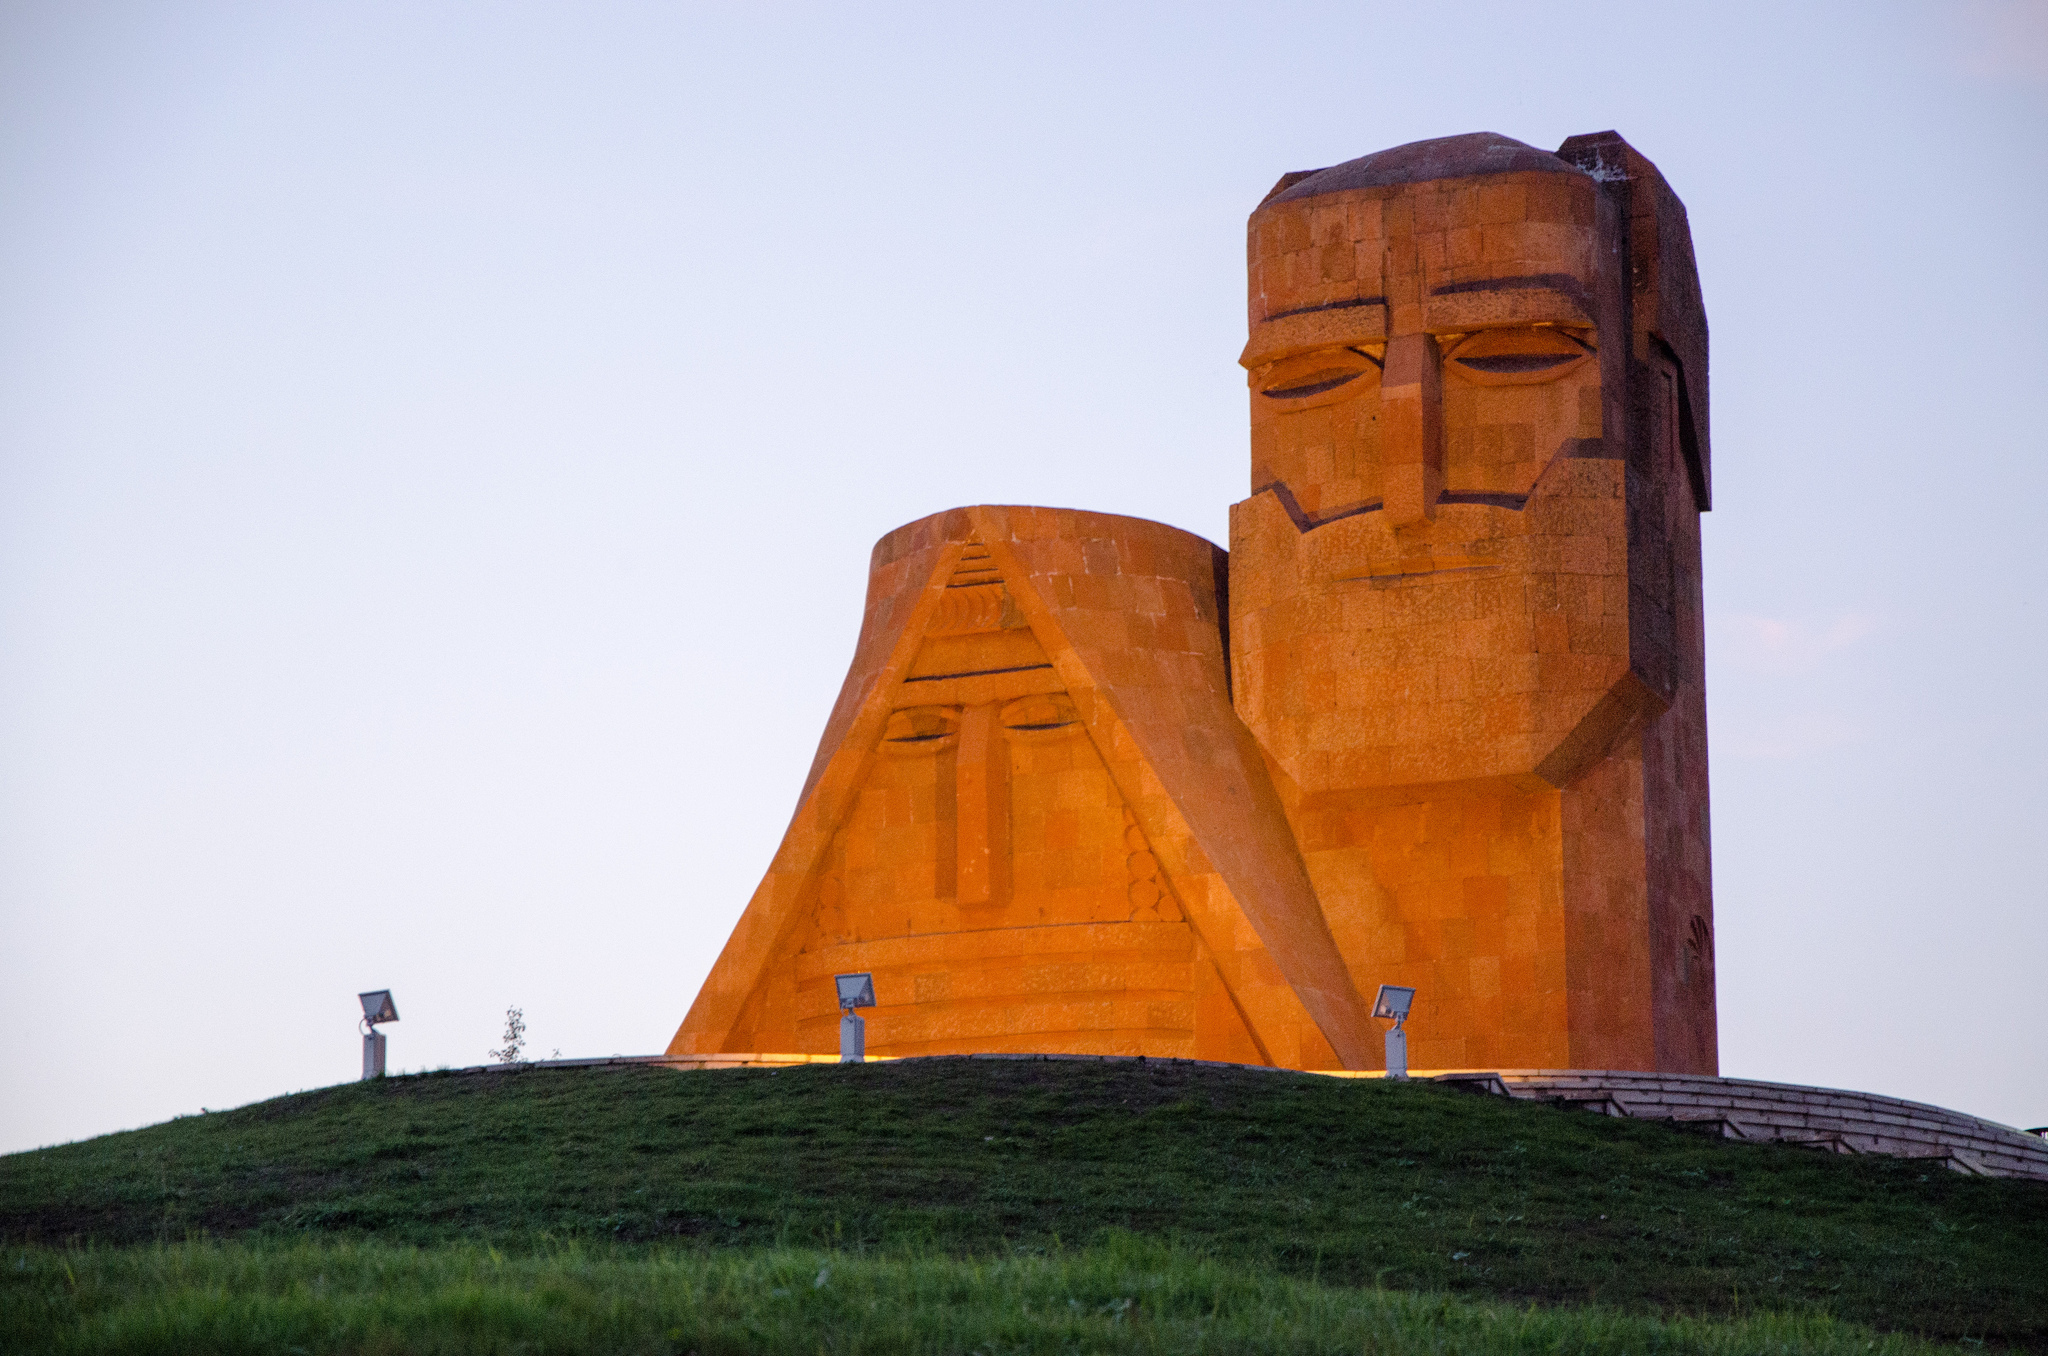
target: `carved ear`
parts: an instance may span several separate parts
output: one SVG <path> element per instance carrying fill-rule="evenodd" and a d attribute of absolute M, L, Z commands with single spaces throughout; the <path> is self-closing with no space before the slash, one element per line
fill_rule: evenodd
<path fill-rule="evenodd" d="M 1556 153 L 1603 183 L 1626 185 L 1634 335 L 1638 355 L 1661 345 L 1679 370 L 1687 464 L 1699 510 L 1711 508 L 1711 475 L 1707 325 L 1685 208 L 1655 165 L 1616 133 L 1609 131 L 1567 138 Z"/>
<path fill-rule="evenodd" d="M 1261 199 L 1260 206 L 1299 182 L 1321 172 L 1320 168 L 1314 170 L 1290 172 L 1282 175 L 1265 197 Z"/>

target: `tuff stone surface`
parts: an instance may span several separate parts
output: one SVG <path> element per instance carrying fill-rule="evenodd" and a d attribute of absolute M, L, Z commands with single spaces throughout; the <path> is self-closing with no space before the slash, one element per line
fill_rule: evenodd
<path fill-rule="evenodd" d="M 837 1045 L 833 973 L 872 971 L 880 1006 L 868 1017 L 868 1049 L 881 1056 L 999 1051 L 1059 1051 L 1199 1057 L 1307 1068 L 1367 1066 L 1378 1035 L 1329 932 L 1258 749 L 1230 707 L 1221 630 L 1224 558 L 1210 542 L 1158 523 L 1068 510 L 981 507 L 938 514 L 889 534 L 874 549 L 866 627 L 797 815 L 771 869 L 669 1049 L 673 1055 L 760 1050 L 825 1053 Z"/>
<path fill-rule="evenodd" d="M 1649 161 L 1609 132 L 1569 140 L 1556 156 L 1489 133 L 1413 144 L 1289 180 L 1252 214 L 1248 229 L 1252 496 L 1232 509 L 1230 627 L 1236 707 L 1264 750 L 1334 935 L 1361 988 L 1388 981 L 1420 990 L 1409 1038 L 1413 1063 L 1716 1071 L 1698 513 L 1705 508 L 1705 326 L 1682 208 Z"/>
<path fill-rule="evenodd" d="M 1407 145 L 1281 180 L 1248 223 L 1251 496 L 1231 510 L 1231 552 L 1154 522 L 1067 510 L 983 506 L 940 513 L 890 533 L 875 547 L 862 637 L 783 845 L 669 1050 L 678 1057 L 762 1051 L 827 1054 L 837 1041 L 832 973 L 872 970 L 879 1000 L 867 1039 L 878 1056 L 1005 1051 L 1190 1057 L 1313 1068 L 1376 1069 L 1382 1046 L 1362 995 L 1385 981 L 1419 988 L 1408 1036 L 1415 1065 L 1716 1071 L 1698 514 L 1707 507 L 1706 330 L 1683 208 L 1654 167 L 1612 132 L 1570 139 L 1555 154 L 1480 132 Z"/>

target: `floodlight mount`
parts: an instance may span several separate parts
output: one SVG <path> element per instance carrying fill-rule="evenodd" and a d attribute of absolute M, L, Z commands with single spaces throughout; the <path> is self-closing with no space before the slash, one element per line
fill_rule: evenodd
<path fill-rule="evenodd" d="M 840 1008 L 849 1012 L 856 1008 L 876 1006 L 872 973 L 848 973 L 835 975 L 834 979 Z"/>
<path fill-rule="evenodd" d="M 1390 1019 L 1395 1023 L 1385 1034 L 1385 1073 L 1389 1079 L 1406 1080 L 1408 1071 L 1406 1038 L 1403 1025 L 1412 1006 L 1416 991 L 1413 987 L 1381 984 L 1375 999 L 1372 1014 L 1375 1018 Z"/>
<path fill-rule="evenodd" d="M 865 1023 L 855 1009 L 876 1006 L 872 973 L 858 972 L 834 975 L 834 982 L 842 1013 L 840 1028 L 840 1063 L 862 1063 L 865 1059 Z"/>
<path fill-rule="evenodd" d="M 1410 1011 L 1416 991 L 1413 987 L 1382 984 L 1377 993 L 1372 1014 L 1376 1018 L 1394 1020 L 1396 1030 L 1401 1027 Z"/>
<path fill-rule="evenodd" d="M 398 1021 L 399 1016 L 389 989 L 358 993 L 363 1014 L 358 1023 L 363 1033 L 363 1075 L 365 1079 L 383 1076 L 386 1070 L 386 1043 L 384 1035 L 377 1030 L 378 1024 Z"/>

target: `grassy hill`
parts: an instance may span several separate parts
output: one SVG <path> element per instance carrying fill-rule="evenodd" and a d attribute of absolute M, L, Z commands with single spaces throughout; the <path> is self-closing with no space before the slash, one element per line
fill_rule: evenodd
<path fill-rule="evenodd" d="M 0 1233 L 18 1257 L 0 1294 L 62 1306 L 36 1287 L 87 1244 L 108 1287 L 162 1241 L 240 1239 L 246 1265 L 293 1267 L 291 1249 L 320 1244 L 302 1270 L 343 1275 L 362 1248 L 431 1247 L 438 1267 L 575 1254 L 578 1266 L 748 1266 L 851 1274 L 916 1258 L 955 1268 L 1081 1265 L 1104 1250 L 1157 1249 L 1180 1261 L 1133 1264 L 1313 1297 L 1366 1287 L 1527 1306 L 1596 1306 L 1615 1315 L 1826 1315 L 1892 1332 L 2048 1350 L 2048 1184 L 1963 1177 L 1936 1166 L 1714 1140 L 1694 1133 L 1429 1086 L 1163 1064 L 944 1060 L 770 1071 L 540 1070 L 414 1076 L 332 1088 L 0 1160 Z"/>

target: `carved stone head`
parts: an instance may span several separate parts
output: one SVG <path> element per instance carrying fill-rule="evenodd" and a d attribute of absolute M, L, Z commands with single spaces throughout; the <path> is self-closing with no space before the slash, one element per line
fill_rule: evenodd
<path fill-rule="evenodd" d="M 1250 384 L 1253 496 L 1233 516 L 1233 609 L 1242 711 L 1304 790 L 1536 774 L 1560 786 L 1620 727 L 1674 694 L 1670 512 L 1705 507 L 1704 330 L 1682 209 L 1652 167 L 1612 134 L 1574 139 L 1554 155 L 1487 132 L 1406 145 L 1282 180 L 1249 220 L 1249 340 L 1241 358 Z"/>

